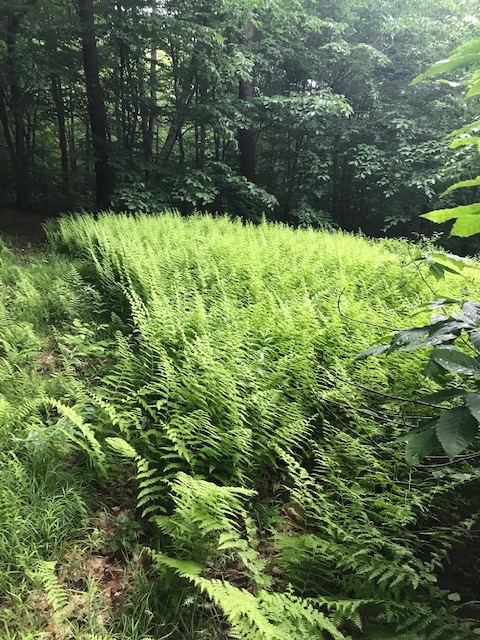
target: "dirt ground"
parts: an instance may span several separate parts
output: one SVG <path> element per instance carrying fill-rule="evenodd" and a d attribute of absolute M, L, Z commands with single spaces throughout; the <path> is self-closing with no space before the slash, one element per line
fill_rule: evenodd
<path fill-rule="evenodd" d="M 0 234 L 14 249 L 27 251 L 30 249 L 34 249 L 44 244 L 46 238 L 42 224 L 46 221 L 46 217 L 34 212 L 22 211 L 11 208 L 0 208 Z"/>

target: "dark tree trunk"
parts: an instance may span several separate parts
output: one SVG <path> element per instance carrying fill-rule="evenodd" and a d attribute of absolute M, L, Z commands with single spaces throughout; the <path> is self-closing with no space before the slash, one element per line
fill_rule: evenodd
<path fill-rule="evenodd" d="M 110 152 L 107 131 L 107 122 L 105 105 L 99 78 L 99 65 L 94 26 L 94 15 L 93 0 L 78 0 L 78 12 L 80 20 L 82 39 L 83 63 L 85 75 L 89 117 L 95 161 L 96 193 L 96 204 L 98 208 L 108 208 L 110 205 L 114 182 L 113 170 L 110 164 Z"/>
<path fill-rule="evenodd" d="M 242 174 L 251 182 L 256 182 L 256 169 L 255 136 L 253 128 L 250 127 L 245 129 L 239 129 L 237 133 L 237 138 L 239 147 L 240 161 L 240 169 Z M 240 81 L 239 92 L 239 98 L 244 101 L 252 101 L 254 94 L 254 86 L 252 81 Z"/>
<path fill-rule="evenodd" d="M 255 149 L 256 145 L 253 127 L 250 126 L 246 128 L 238 129 L 237 136 L 239 150 L 240 172 L 251 182 L 256 182 L 256 154 Z M 249 102 L 254 98 L 254 83 L 252 79 L 239 81 L 239 97 L 241 101 Z M 256 35 L 256 30 L 254 24 L 249 20 L 246 26 L 245 35 L 246 42 L 249 43 L 253 41 Z"/>
<path fill-rule="evenodd" d="M 196 112 L 197 114 L 195 120 L 195 155 L 197 168 L 204 170 L 205 164 L 206 140 L 206 126 L 204 120 L 204 115 L 202 107 L 207 103 L 207 94 L 203 78 L 199 78 L 197 73 L 196 84 L 196 89 L 195 93 L 196 97 Z M 198 116 L 200 111 L 200 119 Z"/>
<path fill-rule="evenodd" d="M 70 86 L 69 95 L 69 134 L 68 147 L 70 151 L 70 162 L 71 172 L 73 180 L 76 180 L 76 171 L 77 167 L 76 160 L 76 146 L 75 123 L 75 116 L 72 97 L 73 91 Z"/>
<path fill-rule="evenodd" d="M 52 90 L 52 94 L 56 110 L 58 129 L 58 139 L 61 156 L 62 176 L 62 181 L 66 196 L 69 197 L 69 165 L 67 141 L 67 135 L 65 117 L 65 109 L 62 86 L 60 78 L 53 76 L 51 82 Z"/>
<path fill-rule="evenodd" d="M 179 89 L 178 66 L 176 52 L 172 53 L 175 88 L 175 113 L 162 149 L 161 150 L 158 158 L 160 163 L 165 163 L 171 155 L 176 141 L 181 134 L 183 124 L 188 106 L 193 94 L 192 84 L 196 73 L 197 65 L 197 56 L 193 53 L 187 73 L 184 86 L 181 90 Z"/>
<path fill-rule="evenodd" d="M 0 84 L 0 119 L 2 126 L 6 143 L 12 165 L 14 167 L 16 163 L 15 147 L 12 138 L 8 121 L 8 116 L 6 107 L 5 92 L 2 84 Z"/>
<path fill-rule="evenodd" d="M 24 12 L 12 12 L 7 14 L 7 34 L 6 38 L 7 48 L 6 64 L 7 72 L 7 81 L 10 91 L 10 102 L 14 126 L 14 139 L 13 143 L 15 159 L 14 167 L 15 173 L 16 199 L 17 205 L 21 207 L 28 206 L 30 199 L 30 186 L 26 145 L 24 118 L 25 109 L 17 64 L 17 35 Z"/>
<path fill-rule="evenodd" d="M 150 111 L 148 121 L 147 135 L 144 143 L 145 159 L 152 161 L 153 159 L 153 145 L 157 123 L 157 89 L 158 85 L 157 76 L 157 49 L 153 44 L 151 52 L 150 83 Z"/>

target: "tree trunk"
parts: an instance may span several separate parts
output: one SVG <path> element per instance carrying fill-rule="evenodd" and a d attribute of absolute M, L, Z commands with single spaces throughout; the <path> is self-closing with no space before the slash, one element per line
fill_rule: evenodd
<path fill-rule="evenodd" d="M 67 135 L 65 119 L 65 110 L 62 85 L 59 77 L 53 76 L 51 82 L 52 90 L 52 94 L 56 110 L 58 129 L 58 141 L 61 155 L 62 177 L 62 181 L 66 196 L 69 197 L 69 166 L 67 140 Z"/>
<path fill-rule="evenodd" d="M 15 149 L 11 134 L 9 125 L 8 120 L 8 115 L 6 107 L 5 92 L 2 84 L 0 84 L 0 121 L 1 121 L 5 139 L 11 162 L 13 167 L 16 165 L 16 160 Z"/>
<path fill-rule="evenodd" d="M 172 53 L 175 88 L 175 112 L 165 141 L 159 155 L 159 162 L 164 163 L 168 160 L 174 147 L 176 141 L 181 133 L 188 105 L 193 94 L 192 85 L 196 73 L 197 63 L 197 57 L 194 51 L 191 59 L 183 88 L 179 92 L 178 66 L 176 58 L 176 52 Z"/>
<path fill-rule="evenodd" d="M 157 123 L 157 89 L 158 85 L 157 74 L 157 48 L 152 44 L 151 56 L 150 79 L 150 111 L 148 121 L 147 135 L 144 144 L 145 158 L 151 162 L 153 159 L 153 145 Z"/>
<path fill-rule="evenodd" d="M 7 32 L 6 41 L 7 45 L 6 68 L 7 81 L 10 91 L 10 102 L 14 126 L 14 138 L 15 162 L 14 166 L 15 172 L 16 202 L 18 206 L 23 207 L 29 205 L 30 195 L 30 187 L 28 169 L 28 163 L 25 139 L 24 114 L 25 110 L 17 63 L 17 36 L 23 14 L 19 12 L 12 12 L 7 14 Z"/>
<path fill-rule="evenodd" d="M 73 92 L 72 87 L 70 87 L 69 94 L 69 134 L 68 147 L 70 151 L 70 163 L 72 179 L 75 183 L 77 176 L 76 146 L 75 123 L 75 116 L 72 96 Z"/>
<path fill-rule="evenodd" d="M 94 15 L 93 0 L 78 0 L 78 12 L 81 26 L 82 38 L 83 63 L 85 75 L 88 109 L 95 161 L 96 195 L 96 204 L 98 208 L 109 208 L 114 184 L 114 174 L 110 162 L 110 152 L 107 131 L 107 122 L 105 105 L 99 78 L 99 65 L 94 26 Z"/>
<path fill-rule="evenodd" d="M 250 126 L 246 128 L 238 129 L 237 136 L 239 150 L 240 172 L 251 182 L 256 182 L 256 156 L 255 149 L 256 145 L 253 127 Z M 249 102 L 254 98 L 254 83 L 252 79 L 239 81 L 239 97 L 241 101 Z M 245 33 L 245 39 L 247 43 L 252 42 L 256 35 L 256 30 L 254 25 L 250 19 L 247 23 Z"/>

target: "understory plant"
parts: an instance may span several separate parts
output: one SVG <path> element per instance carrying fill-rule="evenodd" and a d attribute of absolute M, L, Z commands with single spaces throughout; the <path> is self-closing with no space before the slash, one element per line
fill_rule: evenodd
<path fill-rule="evenodd" d="M 480 375 L 480 303 L 472 301 L 440 297 L 424 306 L 434 312 L 429 324 L 406 329 L 395 333 L 388 343 L 365 350 L 359 358 L 376 354 L 432 348 L 424 375 L 436 381 L 440 389 L 419 399 L 421 404 L 430 408 L 435 415 L 423 420 L 403 438 L 407 441 L 406 454 L 409 464 L 419 464 L 426 457 L 442 447 L 451 462 L 465 451 L 477 437 L 480 418 L 480 398 L 477 379 Z M 432 77 L 474 67 L 458 85 L 466 87 L 465 99 L 477 99 L 480 92 L 480 38 L 461 45 L 448 59 L 439 62 L 417 77 L 412 84 L 416 84 Z M 474 203 L 431 211 L 422 217 L 437 223 L 455 220 L 451 232 L 452 236 L 469 237 L 480 232 L 480 203 Z M 456 256 L 438 253 L 426 256 L 427 265 L 437 278 L 444 278 L 446 273 L 461 274 L 467 262 Z M 478 134 L 480 122 L 476 121 L 450 133 L 451 148 L 479 145 L 480 141 Z M 454 183 L 444 192 L 444 196 L 461 190 L 474 188 L 480 185 L 480 176 Z M 470 269 L 478 270 L 478 264 L 470 260 Z M 477 454 L 473 453 L 462 458 L 475 458 Z M 452 305 L 458 308 L 452 312 L 448 312 Z"/>
<path fill-rule="evenodd" d="M 105 214 L 94 220 L 86 216 L 62 220 L 48 231 L 53 249 L 83 263 L 80 273 L 99 293 L 115 334 L 109 365 L 88 384 L 89 377 L 78 377 L 73 397 L 78 428 L 75 443 L 107 479 L 121 463 L 135 485 L 137 513 L 151 533 L 147 549 L 159 581 L 157 589 L 171 611 L 183 611 L 178 633 L 193 637 L 204 627 L 212 637 L 271 638 L 437 638 L 446 633 L 463 640 L 473 634 L 474 620 L 458 617 L 469 596 L 438 584 L 452 548 L 464 537 L 463 512 L 452 515 L 448 507 L 454 487 L 467 495 L 476 477 L 439 479 L 420 469 L 414 479 L 385 425 L 397 437 L 402 430 L 387 418 L 397 409 L 395 400 L 374 396 L 367 390 L 396 378 L 413 398 L 425 359 L 419 354 L 411 365 L 393 354 L 387 365 L 369 360 L 359 367 L 352 361 L 356 351 L 372 342 L 376 329 L 360 320 L 367 315 L 374 326 L 393 308 L 398 308 L 393 323 L 401 324 L 412 305 L 421 301 L 428 289 L 409 259 L 407 246 L 399 241 L 384 245 L 346 234 L 289 229 L 278 225 L 247 226 L 221 218 L 165 216 L 149 218 Z M 452 524 L 450 536 L 437 529 L 426 547 L 414 530 L 438 521 Z M 452 278 L 447 285 L 451 297 L 458 296 L 458 284 Z"/>
<path fill-rule="evenodd" d="M 425 359 L 419 350 L 408 362 L 395 352 L 387 361 L 354 362 L 354 355 L 373 341 L 377 324 L 395 307 L 392 323 L 402 325 L 412 305 L 424 299 L 428 288 L 409 259 L 410 246 L 398 241 L 376 242 L 340 232 L 293 230 L 276 224 L 246 225 L 223 218 L 166 216 L 121 216 L 105 214 L 96 220 L 87 216 L 65 218 L 49 228 L 50 252 L 22 267 L 5 247 L 0 275 L 2 338 L 0 386 L 0 450 L 7 472 L 0 475 L 0 510 L 7 535 L 0 537 L 2 605 L 0 619 L 8 638 L 50 637 L 107 640 L 161 638 L 377 639 L 473 638 L 478 625 L 470 534 L 477 528 L 476 475 L 465 467 L 458 476 L 407 466 L 394 439 L 403 432 L 392 418 L 398 402 L 370 391 L 399 379 L 404 395 L 415 397 Z M 445 282 L 449 297 L 458 299 L 460 283 L 452 277 Z M 458 561 L 458 548 L 464 548 L 469 567 Z M 460 586 L 452 568 L 462 572 Z"/>

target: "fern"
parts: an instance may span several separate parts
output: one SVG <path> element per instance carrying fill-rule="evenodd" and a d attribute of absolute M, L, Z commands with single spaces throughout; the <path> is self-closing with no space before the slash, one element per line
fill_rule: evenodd
<path fill-rule="evenodd" d="M 58 425 L 61 431 L 74 442 L 87 454 L 93 465 L 97 467 L 104 476 L 106 474 L 105 461 L 105 455 L 97 438 L 94 431 L 89 424 L 84 421 L 81 415 L 74 409 L 52 398 L 45 398 L 44 402 L 57 410 L 59 414 L 67 419 L 78 431 L 78 433 L 62 425 Z"/>
<path fill-rule="evenodd" d="M 289 640 L 293 637 L 297 640 L 309 640 L 313 637 L 322 638 L 332 638 L 336 640 L 345 640 L 344 636 L 319 609 L 317 603 L 299 598 L 290 593 L 272 593 L 262 590 L 254 594 L 219 579 L 207 579 L 197 575 L 202 568 L 189 562 L 176 560 L 154 552 L 153 557 L 157 565 L 165 565 L 193 584 L 202 592 L 206 594 L 223 613 L 231 626 L 229 636 L 243 640 Z"/>
<path fill-rule="evenodd" d="M 393 440 L 402 430 L 382 418 L 399 412 L 395 402 L 369 394 L 357 384 L 380 389 L 390 380 L 397 380 L 401 393 L 415 394 L 422 358 L 404 363 L 398 356 L 387 363 L 353 364 L 353 355 L 373 342 L 375 329 L 338 315 L 338 296 L 345 314 L 382 324 L 398 324 L 407 310 L 424 295 L 425 283 L 411 277 L 401 261 L 408 251 L 404 243 L 381 244 L 346 234 L 320 234 L 264 224 L 256 227 L 207 218 L 167 216 L 151 218 L 106 215 L 60 220 L 53 243 L 66 257 L 53 254 L 33 266 L 0 265 L 0 518 L 0 561 L 7 568 L 0 576 L 2 595 L 15 590 L 26 570 L 44 559 L 58 559 L 85 522 L 86 507 L 73 474 L 86 474 L 89 487 L 101 481 L 102 491 L 116 490 L 106 501 L 123 505 L 132 496 L 118 482 L 131 475 L 137 492 L 131 508 L 151 521 L 147 527 L 160 579 L 144 576 L 146 597 L 141 599 L 148 633 L 190 637 L 194 631 L 212 638 L 224 634 L 221 617 L 238 637 L 307 638 L 375 637 L 432 640 L 443 635 L 459 640 L 470 637 L 472 625 L 436 581 L 452 557 L 452 544 L 464 543 L 472 553 L 468 535 L 478 521 L 478 476 L 467 463 L 454 478 L 455 470 L 437 474 L 407 468 Z M 123 618 L 136 625 L 135 614 L 124 606 Z M 46 366 L 43 356 L 52 350 L 52 363 Z M 454 284 L 448 285 L 448 295 L 456 296 Z M 118 464 L 125 464 L 125 474 L 117 474 Z M 426 537 L 417 529 L 433 530 Z"/>
<path fill-rule="evenodd" d="M 190 528 L 186 538 L 196 533 L 202 537 L 213 533 L 226 532 L 233 534 L 238 532 L 239 519 L 246 516 L 246 512 L 242 504 L 242 500 L 253 496 L 255 492 L 243 488 L 219 486 L 197 478 L 193 478 L 183 473 L 179 473 L 175 479 L 169 482 L 171 493 L 175 506 L 173 516 L 156 518 L 156 523 L 166 533 L 180 540 L 184 535 L 185 527 Z"/>
<path fill-rule="evenodd" d="M 36 580 L 41 584 L 45 591 L 47 599 L 57 619 L 61 618 L 62 609 L 64 609 L 68 603 L 69 599 L 69 594 L 59 582 L 55 572 L 56 562 L 52 561 L 41 561 L 35 568 L 31 575 Z"/>
<path fill-rule="evenodd" d="M 137 508 L 142 510 L 142 517 L 151 516 L 158 512 L 163 512 L 164 508 L 162 503 L 165 499 L 166 489 L 165 481 L 159 477 L 158 473 L 154 468 L 150 468 L 148 461 L 138 455 L 135 449 L 124 440 L 118 437 L 107 437 L 106 441 L 115 452 L 124 458 L 135 462 L 137 469 L 136 479 L 138 483 L 137 502 Z"/>

